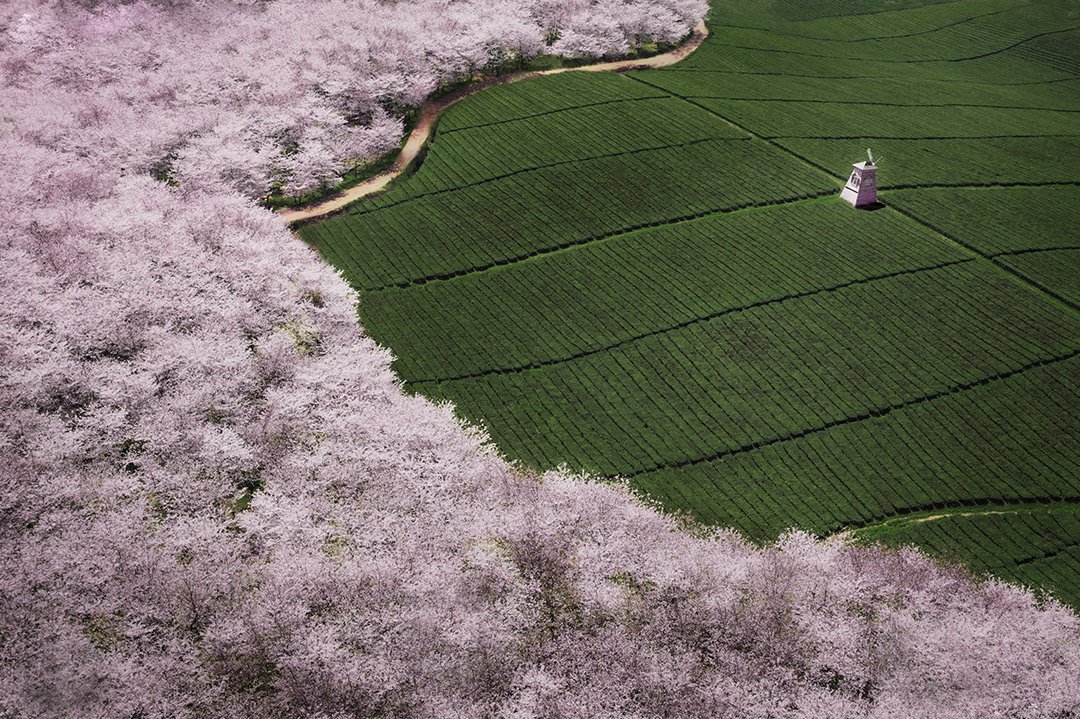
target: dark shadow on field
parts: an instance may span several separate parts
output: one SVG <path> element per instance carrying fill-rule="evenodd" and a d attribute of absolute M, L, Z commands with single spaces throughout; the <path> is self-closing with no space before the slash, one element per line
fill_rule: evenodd
<path fill-rule="evenodd" d="M 879 201 L 873 203 L 857 207 L 858 210 L 863 211 L 871 212 L 883 209 L 887 206 L 883 203 Z"/>

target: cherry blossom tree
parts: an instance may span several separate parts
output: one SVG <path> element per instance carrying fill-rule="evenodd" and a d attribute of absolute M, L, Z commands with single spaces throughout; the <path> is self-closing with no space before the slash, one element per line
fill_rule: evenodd
<path fill-rule="evenodd" d="M 404 0 L 392 4 L 370 0 L 282 0 L 247 3 L 213 0 L 195 3 L 95 2 L 81 4 L 54 0 L 11 0 L 0 12 L 5 25 L 4 63 L 9 119 L 24 136 L 47 142 L 61 138 L 87 158 L 120 163 L 130 172 L 155 172 L 159 177 L 194 186 L 218 185 L 258 198 L 277 182 L 289 194 L 300 194 L 338 179 L 347 167 L 372 160 L 397 146 L 403 131 L 401 116 L 442 85 L 546 51 L 577 55 L 621 53 L 645 40 L 676 41 L 706 12 L 703 0 L 605 0 L 595 3 L 572 0 L 534 4 L 522 0 Z M 549 48 L 544 41 L 552 33 L 566 36 Z"/>
<path fill-rule="evenodd" d="M 0 7 L 0 269 L 0 716 L 7 717 L 622 717 L 1070 717 L 1080 711 L 1080 622 L 1058 603 L 930 561 L 914 550 L 890 551 L 792 533 L 761 549 L 728 531 L 689 527 L 648 507 L 625 488 L 554 470 L 539 477 L 502 461 L 483 433 L 456 420 L 452 408 L 403 394 L 388 355 L 361 332 L 350 287 L 252 200 L 283 174 L 295 192 L 333 176 L 345 162 L 392 145 L 401 135 L 401 111 L 458 74 L 552 43 L 554 49 L 627 47 L 643 35 L 683 34 L 704 9 L 696 2 L 397 2 L 109 3 L 15 0 Z"/>

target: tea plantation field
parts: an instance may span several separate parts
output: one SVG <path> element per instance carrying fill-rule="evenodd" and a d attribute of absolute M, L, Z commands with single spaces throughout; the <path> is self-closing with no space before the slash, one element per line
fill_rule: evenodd
<path fill-rule="evenodd" d="M 560 465 L 625 478 L 667 508 L 765 540 L 794 525 L 825 534 L 853 527 L 861 537 L 919 545 L 980 570 L 1041 587 L 1080 608 L 1080 2 L 1059 0 L 741 2 L 716 0 L 705 45 L 675 67 L 617 75 L 568 73 L 491 88 L 447 110 L 421 166 L 387 192 L 297 231 L 361 291 L 361 323 L 397 356 L 395 368 L 410 390 L 454 402 L 463 416 L 486 427 L 505 455 L 540 470 Z M 844 179 L 869 145 L 880 158 L 881 209 L 855 212 L 837 198 Z"/>

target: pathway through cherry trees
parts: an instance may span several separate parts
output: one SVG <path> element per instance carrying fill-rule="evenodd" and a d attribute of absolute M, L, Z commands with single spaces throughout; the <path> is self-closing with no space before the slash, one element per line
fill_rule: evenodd
<path fill-rule="evenodd" d="M 687 41 L 672 51 L 646 58 L 604 62 L 572 68 L 558 68 L 541 71 L 525 71 L 486 79 L 425 103 L 421 109 L 418 121 L 390 169 L 360 184 L 330 198 L 307 207 L 283 209 L 278 214 L 290 224 L 305 221 L 333 213 L 362 198 L 383 190 L 410 166 L 429 139 L 437 119 L 446 109 L 467 97 L 492 86 L 512 83 L 527 79 L 571 71 L 596 72 L 624 72 L 630 70 L 667 67 L 680 61 L 694 52 L 710 33 L 706 24 L 703 20 L 694 29 Z"/>

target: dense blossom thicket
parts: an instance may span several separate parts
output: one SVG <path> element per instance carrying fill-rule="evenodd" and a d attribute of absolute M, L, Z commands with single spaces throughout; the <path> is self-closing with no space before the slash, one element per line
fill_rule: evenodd
<path fill-rule="evenodd" d="M 94 11 L 81 11 L 65 0 L 7 0 L 2 4 L 5 120 L 35 144 L 54 146 L 58 141 L 88 162 L 118 163 L 126 173 L 147 173 L 187 186 L 223 185 L 249 196 L 261 196 L 276 186 L 293 195 L 336 180 L 344 167 L 380 156 L 397 145 L 403 132 L 401 115 L 441 86 L 543 52 L 570 55 L 620 54 L 644 40 L 678 41 L 705 12 L 704 0 L 350 0 L 283 0 L 242 4 L 221 0 L 105 4 Z"/>
<path fill-rule="evenodd" d="M 251 199 L 286 162 L 292 178 L 323 176 L 350 156 L 376 152 L 397 140 L 400 107 L 416 102 L 443 79 L 556 36 L 556 51 L 615 51 L 640 34 L 681 36 L 703 8 L 696 2 L 313 2 L 81 5 L 15 0 L 0 7 L 0 268 L 0 717 L 377 717 L 1075 717 L 1080 709 L 1080 628 L 1076 617 L 1053 601 L 1041 607 L 1022 589 L 974 580 L 912 552 L 892 553 L 792 534 L 762 550 L 726 532 L 690 532 L 638 502 L 626 490 L 556 473 L 537 478 L 507 466 L 476 431 L 459 426 L 451 410 L 402 393 L 384 352 L 361 334 L 347 285 Z"/>

